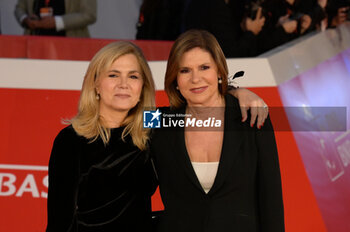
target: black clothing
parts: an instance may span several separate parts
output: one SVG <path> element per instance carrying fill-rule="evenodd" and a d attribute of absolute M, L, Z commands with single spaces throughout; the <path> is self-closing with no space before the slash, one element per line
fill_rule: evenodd
<path fill-rule="evenodd" d="M 207 30 L 215 36 L 219 43 L 224 53 L 226 58 L 235 57 L 251 57 L 257 55 L 257 38 L 251 31 L 243 31 L 241 28 L 241 24 L 243 17 L 244 5 L 241 0 L 231 0 L 229 4 L 226 4 L 224 0 L 192 0 L 188 8 L 186 15 L 186 30 L 193 29 L 200 29 Z"/>
<path fill-rule="evenodd" d="M 150 216 L 151 212 L 151 196 L 155 190 L 156 184 L 153 167 L 150 160 L 148 152 L 139 150 L 133 143 L 131 137 L 127 136 L 124 143 L 120 137 L 124 127 L 112 129 L 110 142 L 105 146 L 100 138 L 92 143 L 83 137 L 77 135 L 72 126 L 68 126 L 61 131 L 55 139 L 49 163 L 48 215 L 47 232 L 77 231 L 81 232 L 94 231 L 137 231 L 141 228 L 146 232 L 151 226 Z"/>
<path fill-rule="evenodd" d="M 312 19 L 312 23 L 310 29 L 307 31 L 312 31 L 317 29 L 320 25 L 322 20 L 326 18 L 327 17 L 326 10 L 321 7 L 318 3 L 317 0 L 309 0 L 307 1 L 303 1 L 304 5 L 305 13 L 309 15 Z"/>
<path fill-rule="evenodd" d="M 140 9 L 139 19 L 137 25 L 137 30 L 136 39 L 143 40 L 175 40 L 180 33 L 181 15 L 183 11 L 184 0 L 179 0 L 175 1 L 171 0 L 144 0 L 142 5 Z"/>
<path fill-rule="evenodd" d="M 287 33 L 282 26 L 278 24 L 279 18 L 288 14 L 298 17 L 300 12 L 297 12 L 295 6 L 290 5 L 289 3 L 284 0 L 268 0 L 264 2 L 263 7 L 266 12 L 266 16 L 265 23 L 259 35 L 259 39 L 258 46 L 259 54 L 265 52 L 274 48 L 290 41 L 297 38 L 299 35 L 297 30 L 291 33 Z"/>
<path fill-rule="evenodd" d="M 260 54 L 281 45 L 293 40 L 297 38 L 301 35 L 300 30 L 301 20 L 301 16 L 306 14 L 310 16 L 312 20 L 310 27 L 303 33 L 305 34 L 316 29 L 319 25 L 322 19 L 326 17 L 324 10 L 318 5 L 317 0 L 295 0 L 294 4 L 290 5 L 286 0 L 267 0 L 262 4 L 263 10 L 264 8 L 265 23 L 262 30 L 258 36 L 258 53 Z M 282 26 L 278 24 L 280 17 L 287 15 L 288 14 L 290 20 L 296 20 L 298 25 L 295 31 L 291 33 L 287 33 Z"/>
<path fill-rule="evenodd" d="M 47 6 L 46 4 L 46 0 L 35 0 L 33 6 L 33 11 L 39 18 L 40 16 L 40 9 L 44 7 L 51 7 L 53 10 L 53 16 L 57 16 L 64 15 L 65 13 L 65 4 L 64 0 L 50 0 Z M 34 33 L 36 35 L 41 35 L 60 36 L 65 36 L 65 31 L 56 31 L 56 29 L 36 29 Z"/>
<path fill-rule="evenodd" d="M 346 0 L 328 0 L 327 3 L 326 9 L 328 18 L 328 27 L 330 28 L 334 28 L 334 25 L 332 25 L 332 22 L 335 16 L 336 18 L 338 14 L 338 9 L 341 8 L 346 7 L 350 7 L 350 1 Z M 348 9 L 347 14 L 347 19 L 349 22 L 350 18 L 350 14 Z"/>
<path fill-rule="evenodd" d="M 167 128 L 155 129 L 152 137 L 151 152 L 154 156 L 159 180 L 160 191 L 165 209 L 159 223 L 159 232 L 191 232 L 195 231 L 218 232 L 230 232 L 235 231 L 254 232 L 258 231 L 269 232 L 284 232 L 284 216 L 278 156 L 273 129 L 269 117 L 265 122 L 265 126 L 260 130 L 250 127 L 248 119 L 245 123 L 241 123 L 241 114 L 238 102 L 234 97 L 229 95 L 224 98 L 226 102 L 225 113 L 225 130 L 219 166 L 213 186 L 207 194 L 203 190 L 192 167 L 186 148 L 184 136 L 184 128 L 171 129 Z M 171 114 L 184 114 L 186 109 L 164 112 Z"/>
<path fill-rule="evenodd" d="M 198 29 L 207 30 L 215 36 L 219 43 L 226 57 L 251 57 L 257 55 L 257 38 L 251 31 L 243 31 L 240 26 L 243 16 L 240 12 L 244 10 L 244 5 L 241 0 L 233 0 L 227 5 L 224 0 L 179 0 L 175 1 L 169 0 L 144 0 L 140 12 L 139 21 L 137 27 L 137 32 L 136 39 L 167 40 L 174 40 L 182 33 L 191 29 Z"/>

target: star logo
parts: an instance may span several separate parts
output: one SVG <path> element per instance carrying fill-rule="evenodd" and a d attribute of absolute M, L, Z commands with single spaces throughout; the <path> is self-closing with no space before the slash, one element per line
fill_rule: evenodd
<path fill-rule="evenodd" d="M 156 111 L 157 112 L 151 113 L 153 116 L 151 120 L 152 121 L 155 119 L 159 120 L 159 116 L 161 115 L 161 111 L 160 113 L 158 108 Z"/>
<path fill-rule="evenodd" d="M 143 127 L 146 128 L 161 128 L 161 119 L 160 119 L 162 114 L 159 110 L 158 108 L 156 111 L 144 111 L 143 116 Z"/>

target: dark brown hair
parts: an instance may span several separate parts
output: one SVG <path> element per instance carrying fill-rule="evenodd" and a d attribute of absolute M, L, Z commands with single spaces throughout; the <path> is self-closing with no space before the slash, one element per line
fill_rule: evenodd
<path fill-rule="evenodd" d="M 179 70 L 179 64 L 181 59 L 185 53 L 192 49 L 196 48 L 200 48 L 210 53 L 218 69 L 218 75 L 222 78 L 222 82 L 219 86 L 219 91 L 222 95 L 226 94 L 227 90 L 228 80 L 227 82 L 228 73 L 228 69 L 225 56 L 219 44 L 214 36 L 210 33 L 206 31 L 202 30 L 189 30 L 178 37 L 173 45 L 168 59 L 164 85 L 165 86 L 165 90 L 168 96 L 171 107 L 178 108 L 185 105 L 186 101 L 178 90 L 176 89 L 177 85 L 177 77 Z"/>

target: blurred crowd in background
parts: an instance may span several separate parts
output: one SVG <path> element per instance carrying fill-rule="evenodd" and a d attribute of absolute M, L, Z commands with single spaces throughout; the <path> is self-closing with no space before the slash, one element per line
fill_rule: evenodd
<path fill-rule="evenodd" d="M 222 47 L 226 57 L 251 57 L 256 56 L 307 33 L 317 30 L 321 31 L 327 28 L 333 28 L 349 20 L 349 12 L 350 0 L 344 0 L 230 0 L 144 0 L 141 8 L 136 39 L 175 40 L 179 34 L 189 29 L 204 29 L 214 34 Z"/>
<path fill-rule="evenodd" d="M 183 32 L 190 29 L 204 29 L 215 35 L 227 57 L 254 57 L 301 36 L 314 31 L 322 31 L 328 28 L 334 28 L 345 22 L 350 20 L 350 0 L 143 0 L 138 16 L 136 40 L 174 40 Z M 14 10 L 14 14 L 18 22 L 25 30 L 25 34 L 32 35 L 44 35 L 78 37 L 89 37 L 88 26 L 94 23 L 97 18 L 97 0 L 18 0 Z M 98 4 L 103 4 L 102 0 Z"/>

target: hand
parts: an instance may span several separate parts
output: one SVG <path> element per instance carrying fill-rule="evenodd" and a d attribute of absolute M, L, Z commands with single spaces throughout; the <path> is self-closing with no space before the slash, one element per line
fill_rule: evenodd
<path fill-rule="evenodd" d="M 306 14 L 302 16 L 300 20 L 301 20 L 301 26 L 300 33 L 303 34 L 311 25 L 312 20 L 310 16 Z"/>
<path fill-rule="evenodd" d="M 25 27 L 31 29 L 29 30 L 33 30 L 37 28 L 38 20 L 39 20 L 38 16 L 34 15 L 32 15 L 27 17 L 22 21 L 22 25 Z"/>
<path fill-rule="evenodd" d="M 347 11 L 348 9 L 349 11 L 350 7 L 341 7 L 343 8 L 339 8 L 338 11 L 337 15 L 332 19 L 331 25 L 333 26 L 337 26 L 345 22 L 347 17 Z"/>
<path fill-rule="evenodd" d="M 285 23 L 289 21 L 289 15 L 287 14 L 283 16 L 281 16 L 278 20 L 278 21 L 277 25 L 281 25 L 281 26 Z"/>
<path fill-rule="evenodd" d="M 283 29 L 284 27 L 285 32 L 289 34 L 295 32 L 297 28 L 297 21 L 295 20 L 291 20 L 284 22 L 282 25 Z"/>
<path fill-rule="evenodd" d="M 254 35 L 258 35 L 262 29 L 262 28 L 264 25 L 265 21 L 265 17 L 262 16 L 262 9 L 260 6 L 257 11 L 256 17 L 255 20 L 253 20 L 250 18 L 249 17 L 245 19 L 243 28 L 248 31 L 251 31 Z"/>
<path fill-rule="evenodd" d="M 328 25 L 328 21 L 327 17 L 325 18 L 321 21 L 321 22 L 319 26 L 319 30 L 321 31 L 325 31 L 327 29 Z"/>
<path fill-rule="evenodd" d="M 246 121 L 248 117 L 247 113 L 250 108 L 251 119 L 250 124 L 253 128 L 253 126 L 258 116 L 257 123 L 257 128 L 261 129 L 260 128 L 264 123 L 264 122 L 268 115 L 268 108 L 266 103 L 259 96 L 252 92 L 248 90 L 243 88 L 239 88 L 229 92 L 239 100 L 242 116 L 242 122 Z"/>
<path fill-rule="evenodd" d="M 43 17 L 40 21 L 39 19 L 38 25 L 40 28 L 45 29 L 54 29 L 56 28 L 55 19 L 53 16 L 49 16 L 47 17 Z"/>

